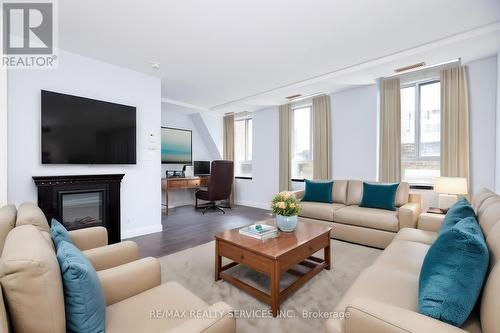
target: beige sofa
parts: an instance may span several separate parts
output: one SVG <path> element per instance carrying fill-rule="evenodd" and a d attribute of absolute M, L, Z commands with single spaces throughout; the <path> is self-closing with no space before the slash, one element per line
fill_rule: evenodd
<path fill-rule="evenodd" d="M 106 301 L 106 332 L 183 332 L 230 333 L 235 332 L 235 320 L 230 306 L 221 301 L 211 306 L 176 282 L 161 283 L 160 263 L 156 258 L 139 258 L 136 244 L 132 242 L 124 242 L 108 246 L 106 229 L 98 227 L 78 230 L 70 233 L 72 240 L 88 258 L 96 269 Z M 61 333 L 66 331 L 63 288 L 60 271 L 49 232 L 48 223 L 40 209 L 35 205 L 27 203 L 20 206 L 18 212 L 13 205 L 0 207 L 0 333 L 16 332 L 27 333 Z M 170 310 L 176 311 L 177 316 L 168 315 Z"/>
<path fill-rule="evenodd" d="M 331 319 L 326 322 L 326 333 L 427 333 L 431 332 L 450 333 L 468 332 L 475 333 L 500 333 L 500 317 L 498 313 L 500 306 L 500 251 L 500 196 L 484 188 L 474 196 L 472 203 L 490 251 L 490 266 L 488 275 L 475 311 L 461 329 L 418 313 L 418 283 L 421 266 L 428 249 L 437 237 L 437 232 L 424 230 L 405 228 L 399 231 L 394 239 L 376 260 L 373 265 L 365 270 L 355 281 L 343 296 L 334 311 L 349 313 L 345 319 Z M 437 230 L 440 226 L 432 226 L 428 229 Z M 435 223 L 441 223 L 438 219 Z"/>
<path fill-rule="evenodd" d="M 422 199 L 419 194 L 409 193 L 409 183 L 402 182 L 398 187 L 396 195 L 396 211 L 371 208 L 359 207 L 363 194 L 363 182 L 358 180 L 335 180 L 333 187 L 333 203 L 305 202 L 300 203 L 302 209 L 300 216 L 306 218 L 328 223 L 333 225 L 332 237 L 338 239 L 384 249 L 392 240 L 398 231 L 403 228 L 415 228 L 421 211 Z M 294 191 L 297 198 L 302 199 L 304 195 L 304 190 Z"/>

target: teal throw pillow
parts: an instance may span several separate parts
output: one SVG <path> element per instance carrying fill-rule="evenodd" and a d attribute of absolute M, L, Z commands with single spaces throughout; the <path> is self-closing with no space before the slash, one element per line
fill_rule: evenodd
<path fill-rule="evenodd" d="M 66 324 L 67 332 L 92 333 L 105 332 L 105 300 L 98 276 L 93 266 L 83 254 L 71 243 L 63 240 L 59 244 L 57 251 L 57 258 L 60 267 L 63 283 L 66 318 Z"/>
<path fill-rule="evenodd" d="M 369 183 L 363 182 L 363 194 L 361 202 L 359 207 L 375 208 L 394 211 L 396 210 L 395 202 L 397 189 L 399 185 L 398 183 L 392 184 L 381 184 Z"/>
<path fill-rule="evenodd" d="M 58 245 L 62 240 L 72 243 L 70 236 L 67 230 L 60 222 L 53 218 L 51 221 L 50 231 L 52 240 L 54 244 L 56 249 L 58 248 Z"/>
<path fill-rule="evenodd" d="M 463 219 L 467 217 L 475 217 L 475 212 L 471 205 L 467 199 L 462 197 L 455 204 L 451 206 L 446 214 L 441 227 L 439 234 L 441 234 L 447 231 L 453 227 L 457 223 Z"/>
<path fill-rule="evenodd" d="M 480 294 L 487 273 L 489 262 L 489 252 L 481 228 L 474 217 L 468 217 L 458 222 L 448 230 L 442 233 L 432 245 L 425 256 L 419 279 L 418 308 L 420 313 L 458 327 L 462 326 L 474 308 Z"/>
<path fill-rule="evenodd" d="M 305 179 L 305 193 L 302 201 L 320 202 L 329 203 L 333 203 L 333 196 L 332 192 L 333 186 L 333 181 L 312 181 Z"/>

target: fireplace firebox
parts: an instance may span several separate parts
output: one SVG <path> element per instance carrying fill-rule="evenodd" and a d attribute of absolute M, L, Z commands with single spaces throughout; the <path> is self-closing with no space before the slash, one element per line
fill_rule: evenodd
<path fill-rule="evenodd" d="M 49 222 L 54 218 L 61 222 L 68 230 L 73 230 L 90 227 L 98 226 L 102 226 L 106 228 L 108 232 L 109 244 L 120 242 L 121 238 L 120 233 L 120 184 L 124 174 L 108 174 L 104 175 L 47 176 L 32 177 L 38 189 L 38 204 L 46 216 Z"/>

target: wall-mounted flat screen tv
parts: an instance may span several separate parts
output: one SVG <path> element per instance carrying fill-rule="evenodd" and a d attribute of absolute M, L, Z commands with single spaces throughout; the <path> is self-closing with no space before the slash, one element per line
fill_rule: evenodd
<path fill-rule="evenodd" d="M 192 164 L 192 131 L 190 130 L 162 127 L 161 130 L 161 160 L 163 164 Z"/>
<path fill-rule="evenodd" d="M 64 94 L 42 90 L 41 95 L 41 152 L 42 164 L 136 164 L 136 111 L 135 107 Z"/>

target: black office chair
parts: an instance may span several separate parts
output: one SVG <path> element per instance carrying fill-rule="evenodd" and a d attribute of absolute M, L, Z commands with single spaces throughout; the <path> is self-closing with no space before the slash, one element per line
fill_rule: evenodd
<path fill-rule="evenodd" d="M 224 208 L 232 208 L 229 206 L 221 206 L 216 204 L 216 201 L 225 200 L 229 198 L 231 194 L 234 176 L 234 165 L 233 161 L 223 160 L 216 160 L 211 162 L 211 172 L 210 179 L 207 190 L 198 190 L 195 195 L 196 199 L 195 209 L 204 209 L 202 214 L 205 214 L 208 209 L 216 210 L 216 209 L 221 211 L 225 214 Z M 211 202 L 208 205 L 198 206 L 198 199 L 199 199 Z"/>

